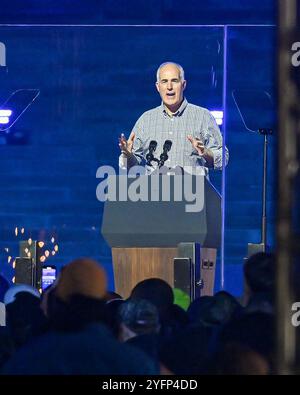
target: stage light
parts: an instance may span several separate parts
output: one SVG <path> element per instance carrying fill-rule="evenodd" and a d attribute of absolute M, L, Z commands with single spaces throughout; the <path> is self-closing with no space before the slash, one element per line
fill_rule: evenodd
<path fill-rule="evenodd" d="M 212 115 L 216 118 L 220 118 L 223 119 L 223 111 L 215 110 L 211 110 L 213 111 L 210 111 Z"/>
<path fill-rule="evenodd" d="M 8 124 L 9 122 L 9 117 L 4 116 L 0 116 L 0 124 Z"/>
<path fill-rule="evenodd" d="M 12 115 L 12 111 L 8 109 L 0 109 L 0 117 L 10 117 Z"/>
<path fill-rule="evenodd" d="M 12 112 L 11 110 L 7 109 L 0 109 L 0 124 L 5 125 L 7 125 L 9 122 L 9 117 L 11 116 Z"/>
<path fill-rule="evenodd" d="M 209 112 L 214 116 L 214 117 L 216 121 L 217 125 L 222 125 L 223 123 L 223 111 L 217 110 L 213 110 Z"/>

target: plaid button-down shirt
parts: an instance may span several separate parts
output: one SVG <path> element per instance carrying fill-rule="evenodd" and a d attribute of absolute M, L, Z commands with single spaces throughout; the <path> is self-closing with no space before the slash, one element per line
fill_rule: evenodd
<path fill-rule="evenodd" d="M 168 153 L 168 159 L 165 163 L 165 166 L 172 168 L 179 166 L 183 168 L 189 168 L 198 169 L 197 173 L 208 175 L 208 168 L 205 159 L 199 155 L 187 138 L 190 135 L 203 141 L 205 147 L 212 151 L 214 158 L 214 169 L 222 169 L 222 136 L 214 118 L 207 109 L 188 103 L 185 98 L 182 104 L 176 113 L 172 116 L 168 115 L 163 104 L 142 114 L 133 127 L 136 136 L 134 141 L 133 150 L 133 156 L 128 162 L 128 167 L 146 164 L 146 156 L 149 151 L 149 147 L 150 141 L 154 140 L 158 143 L 154 155 L 158 160 L 163 150 L 164 141 L 169 140 L 173 141 L 171 149 Z M 225 154 L 227 164 L 229 156 L 227 147 Z M 122 168 L 123 158 L 121 154 L 119 163 Z"/>

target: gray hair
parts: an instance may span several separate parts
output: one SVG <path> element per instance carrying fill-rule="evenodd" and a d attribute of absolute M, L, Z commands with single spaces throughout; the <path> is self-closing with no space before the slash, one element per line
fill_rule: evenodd
<path fill-rule="evenodd" d="M 181 65 L 174 62 L 164 62 L 158 67 L 156 75 L 156 81 L 159 82 L 159 75 L 161 68 L 162 68 L 166 65 L 170 65 L 169 64 L 173 65 L 177 67 L 179 71 L 180 78 L 183 82 L 184 78 L 184 70 L 182 66 Z"/>

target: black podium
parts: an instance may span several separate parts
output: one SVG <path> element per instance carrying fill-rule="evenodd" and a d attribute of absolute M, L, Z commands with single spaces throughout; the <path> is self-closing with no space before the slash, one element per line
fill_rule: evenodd
<path fill-rule="evenodd" d="M 204 176 L 196 176 L 160 175 L 155 179 L 151 176 L 144 175 L 133 179 L 122 176 L 110 176 L 109 180 L 115 193 L 112 200 L 106 200 L 104 207 L 102 229 L 102 234 L 112 249 L 115 284 L 116 291 L 124 297 L 128 297 L 133 287 L 140 281 L 147 278 L 156 277 L 164 279 L 173 287 L 185 288 L 182 282 L 184 277 L 183 272 L 188 270 L 194 278 L 193 287 L 198 287 L 198 292 L 191 290 L 192 299 L 197 296 L 213 294 L 216 254 L 221 242 L 221 198 L 218 192 Z M 174 274 L 174 261 L 175 257 L 190 258 L 191 268 L 183 267 L 177 264 Z M 127 185 L 129 197 L 124 196 L 124 190 L 120 193 L 121 187 Z"/>

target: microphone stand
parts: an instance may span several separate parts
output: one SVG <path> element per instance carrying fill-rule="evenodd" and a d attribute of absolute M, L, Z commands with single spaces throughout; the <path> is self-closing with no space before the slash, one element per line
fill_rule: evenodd
<path fill-rule="evenodd" d="M 262 200 L 262 218 L 261 239 L 261 243 L 263 247 L 263 252 L 267 251 L 266 250 L 267 218 L 266 206 L 267 194 L 267 148 L 268 142 L 267 137 L 272 134 L 272 129 L 263 128 L 259 129 L 259 133 L 264 136 L 264 143 L 263 164 L 263 179 Z"/>
<path fill-rule="evenodd" d="M 163 147 L 163 151 L 161 155 L 160 154 L 160 159 L 158 163 L 159 163 L 159 168 L 161 168 L 164 164 L 164 162 L 168 160 L 168 156 L 167 152 L 170 151 L 172 144 L 173 143 L 169 140 L 166 140 Z"/>
<path fill-rule="evenodd" d="M 153 152 L 156 150 L 157 142 L 153 140 L 152 142 L 151 140 L 149 147 L 149 151 L 147 155 L 146 156 L 146 164 L 149 166 L 151 166 L 151 162 L 156 161 L 154 162 L 159 162 L 159 160 L 155 158 L 154 157 Z"/>
<path fill-rule="evenodd" d="M 258 252 L 266 252 L 267 242 L 267 212 L 266 208 L 267 200 L 267 157 L 268 149 L 267 151 L 268 143 L 268 136 L 273 134 L 272 129 L 268 128 L 259 128 L 259 133 L 264 136 L 263 162 L 263 174 L 262 197 L 262 207 L 261 230 L 261 242 L 258 244 L 248 243 L 248 257 Z"/>
<path fill-rule="evenodd" d="M 263 158 L 263 169 L 262 192 L 262 205 L 261 228 L 261 239 L 260 243 L 248 243 L 248 257 L 259 252 L 266 252 L 267 248 L 267 209 L 266 211 L 267 203 L 267 158 L 268 136 L 273 135 L 273 126 L 274 124 L 273 115 L 270 119 L 270 114 L 273 114 L 273 105 L 270 94 L 268 92 L 259 90 L 250 90 L 233 91 L 232 96 L 245 128 L 249 131 L 257 133 L 257 132 L 264 137 Z M 265 123 L 264 127 L 261 127 L 259 117 L 253 120 L 248 111 L 248 104 L 250 98 L 257 108 L 257 113 L 265 114 L 264 118 L 266 123 Z"/>
<path fill-rule="evenodd" d="M 158 161 L 159 165 L 159 168 L 161 168 L 164 164 L 165 161 L 168 160 L 168 156 L 166 151 L 164 151 L 160 156 L 160 160 Z"/>

